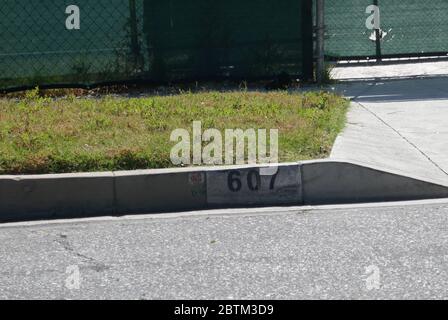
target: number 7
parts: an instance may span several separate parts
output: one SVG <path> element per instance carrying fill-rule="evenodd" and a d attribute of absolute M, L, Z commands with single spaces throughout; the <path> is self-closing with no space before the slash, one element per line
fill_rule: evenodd
<path fill-rule="evenodd" d="M 270 184 L 270 190 L 273 190 L 275 186 L 276 179 L 278 174 L 278 171 L 273 175 L 272 176 Z"/>

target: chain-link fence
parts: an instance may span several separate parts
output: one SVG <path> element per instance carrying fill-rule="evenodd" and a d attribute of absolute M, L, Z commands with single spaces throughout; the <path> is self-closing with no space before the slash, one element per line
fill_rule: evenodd
<path fill-rule="evenodd" d="M 284 0 L 280 2 L 272 0 L 230 0 L 226 1 L 210 0 L 53 0 L 3 0 L 0 9 L 0 89 L 25 86 L 68 85 L 87 85 L 97 83 L 140 80 L 159 82 L 182 80 L 233 78 L 244 79 L 273 77 L 283 73 L 310 79 L 312 75 L 312 0 Z"/>
<path fill-rule="evenodd" d="M 448 0 L 434 0 L 430 1 L 408 0 L 326 0 L 325 11 L 326 37 L 326 56 L 337 59 L 375 57 L 380 53 L 381 57 L 406 56 L 417 56 L 446 54 L 448 50 Z M 379 29 L 377 34 L 374 26 L 376 17 L 378 19 Z M 376 5 L 378 9 L 378 16 L 375 16 L 375 8 L 371 5 Z"/>
<path fill-rule="evenodd" d="M 161 82 L 194 80 L 271 78 L 285 73 L 309 80 L 313 73 L 313 0 L 227 0 L 96 0 L 3 0 L 0 9 L 0 89 L 38 86 L 65 85 L 86 86 L 94 84 L 135 81 Z M 332 59 L 366 58 L 442 54 L 448 53 L 448 24 L 445 17 L 448 13 L 448 0 L 432 0 L 424 3 L 418 0 L 325 0 L 325 55 Z M 377 31 L 375 25 L 375 10 L 371 5 L 377 5 L 379 18 Z"/>
<path fill-rule="evenodd" d="M 0 8 L 0 88 L 19 86 L 79 83 L 110 81 L 137 76 L 141 71 L 136 63 L 133 50 L 133 32 L 142 32 L 142 4 L 138 1 L 116 0 L 79 0 L 75 1 L 57 0 L 30 1 L 26 0 L 4 0 Z M 131 21 L 131 11 L 140 13 L 139 17 Z"/>

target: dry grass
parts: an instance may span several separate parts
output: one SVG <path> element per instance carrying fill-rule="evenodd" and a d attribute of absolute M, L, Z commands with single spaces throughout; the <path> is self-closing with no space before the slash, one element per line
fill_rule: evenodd
<path fill-rule="evenodd" d="M 106 96 L 101 98 L 91 98 L 71 96 L 55 99 L 39 95 L 38 90 L 34 90 L 19 98 L 0 98 L 0 174 L 60 173 L 69 172 L 119 170 L 171 167 L 170 152 L 175 143 L 170 142 L 170 133 L 177 128 L 192 130 L 192 121 L 202 121 L 203 129 L 216 128 L 220 130 L 236 128 L 279 129 L 280 133 L 279 143 L 280 161 L 288 161 L 326 157 L 329 153 L 335 138 L 343 127 L 348 103 L 339 96 L 323 92 L 302 94 L 283 91 L 269 92 L 250 92 L 244 91 L 187 93 L 165 96 L 154 96 L 142 98 L 130 98 Z"/>

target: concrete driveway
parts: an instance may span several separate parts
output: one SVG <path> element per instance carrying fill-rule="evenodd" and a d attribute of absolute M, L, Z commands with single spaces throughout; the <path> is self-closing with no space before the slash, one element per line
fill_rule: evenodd
<path fill-rule="evenodd" d="M 352 105 L 348 115 L 348 121 L 346 129 L 337 139 L 330 158 L 354 161 L 434 182 L 448 185 L 448 77 L 438 75 L 430 78 L 392 79 L 379 78 L 362 81 L 352 81 L 342 82 L 332 86 L 333 90 L 339 92 L 352 99 Z M 346 76 L 351 75 L 347 69 L 342 74 Z M 356 67 L 351 73 L 361 72 Z M 364 74 L 368 79 L 369 73 L 364 70 Z"/>

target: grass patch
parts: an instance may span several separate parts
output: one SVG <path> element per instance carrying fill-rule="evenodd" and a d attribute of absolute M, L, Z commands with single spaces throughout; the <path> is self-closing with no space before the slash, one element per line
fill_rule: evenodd
<path fill-rule="evenodd" d="M 180 93 L 176 95 L 133 98 L 107 96 L 95 99 L 71 96 L 57 99 L 40 96 L 38 90 L 32 90 L 20 99 L 0 98 L 0 174 L 28 174 L 120 170 L 173 167 L 170 160 L 170 150 L 176 143 L 170 141 L 170 133 L 177 128 L 184 128 L 191 131 L 193 121 L 202 121 L 203 130 L 214 127 L 220 130 L 242 128 L 279 129 L 279 153 L 281 162 L 325 157 L 329 154 L 335 138 L 344 126 L 348 102 L 339 96 L 323 92 L 299 94 L 285 91 L 265 92 L 249 92 L 245 91 L 223 92 Z"/>

